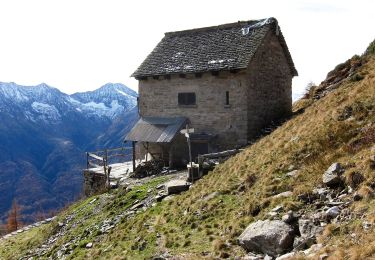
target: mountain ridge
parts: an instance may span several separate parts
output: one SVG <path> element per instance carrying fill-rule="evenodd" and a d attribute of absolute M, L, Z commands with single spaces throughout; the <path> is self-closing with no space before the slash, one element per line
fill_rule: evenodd
<path fill-rule="evenodd" d="M 98 137 L 106 134 L 107 129 L 116 124 L 122 125 L 112 137 L 107 135 L 107 141 L 116 146 L 121 146 L 123 139 L 116 139 L 126 134 L 127 124 L 134 124 L 137 93 L 120 83 L 109 83 L 95 90 L 78 94 L 69 95 L 44 83 L 33 86 L 23 86 L 12 82 L 8 83 L 0 82 L 0 119 L 2 123 L 0 127 L 0 184 L 9 183 L 9 185 L 0 190 L 0 196 L 4 202 L 0 204 L 0 222 L 5 220 L 13 199 L 16 198 L 23 209 L 24 222 L 31 222 L 37 210 L 46 212 L 60 208 L 67 203 L 73 201 L 79 196 L 82 181 L 81 170 L 85 165 L 84 151 L 95 149 L 99 144 Z M 30 180 L 30 186 L 37 191 L 27 199 L 24 187 L 26 178 Z M 36 202 L 35 210 L 32 210 L 33 198 Z M 13 165 L 25 165 L 20 168 Z M 7 169 L 12 166 L 13 170 Z"/>

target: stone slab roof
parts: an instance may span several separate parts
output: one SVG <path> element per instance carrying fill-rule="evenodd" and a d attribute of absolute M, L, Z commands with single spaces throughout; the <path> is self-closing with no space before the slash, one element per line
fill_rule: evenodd
<path fill-rule="evenodd" d="M 297 72 L 285 41 L 275 18 L 267 18 L 267 19 L 244 21 L 216 26 L 189 30 L 165 33 L 164 37 L 147 57 L 139 67 L 131 76 L 138 78 L 150 76 L 156 76 L 176 74 L 197 73 L 201 73 L 211 71 L 246 69 L 249 63 L 262 41 L 270 30 L 274 31 L 278 37 L 283 48 L 288 62 L 290 66 L 292 74 L 296 76 Z"/>

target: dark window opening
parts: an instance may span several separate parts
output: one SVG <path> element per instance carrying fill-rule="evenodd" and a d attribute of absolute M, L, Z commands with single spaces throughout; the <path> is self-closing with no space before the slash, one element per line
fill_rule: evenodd
<path fill-rule="evenodd" d="M 191 92 L 192 93 L 178 93 L 178 104 L 181 105 L 195 105 L 196 103 L 196 97 L 195 93 Z"/>
<path fill-rule="evenodd" d="M 229 102 L 229 91 L 226 91 L 226 100 L 225 104 L 227 105 L 231 104 Z"/>

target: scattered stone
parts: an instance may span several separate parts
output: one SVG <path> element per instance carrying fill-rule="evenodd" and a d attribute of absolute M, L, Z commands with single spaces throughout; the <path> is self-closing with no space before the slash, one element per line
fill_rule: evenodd
<path fill-rule="evenodd" d="M 165 185 L 165 189 L 168 195 L 173 194 L 177 194 L 184 191 L 188 190 L 190 185 L 185 181 L 184 180 L 180 180 L 176 179 L 177 180 L 172 180 L 166 183 Z"/>
<path fill-rule="evenodd" d="M 151 193 L 152 191 L 151 187 L 150 189 L 147 190 L 147 193 Z"/>
<path fill-rule="evenodd" d="M 287 253 L 276 258 L 275 260 L 285 260 L 294 259 L 294 258 L 297 254 L 297 252 L 289 252 L 291 253 Z"/>
<path fill-rule="evenodd" d="M 365 230 L 369 230 L 371 228 L 372 224 L 370 222 L 366 221 L 365 220 L 362 224 L 363 229 Z"/>
<path fill-rule="evenodd" d="M 279 214 L 276 212 L 270 211 L 272 212 L 268 212 L 268 215 L 271 217 L 275 217 Z"/>
<path fill-rule="evenodd" d="M 203 201 L 207 201 L 212 199 L 218 196 L 219 194 L 220 193 L 216 191 L 214 192 L 213 192 L 210 194 L 206 196 L 202 199 Z"/>
<path fill-rule="evenodd" d="M 279 220 L 272 220 L 274 221 L 267 220 L 263 221 L 259 220 L 260 221 L 250 224 L 240 236 L 239 239 L 239 244 L 244 248 L 249 251 L 257 252 L 261 252 L 270 255 L 274 257 L 291 249 L 293 244 L 294 234 L 293 229 L 287 224 Z"/>
<path fill-rule="evenodd" d="M 322 178 L 323 179 L 323 183 L 329 187 L 335 187 L 342 183 L 341 175 L 343 171 L 342 167 L 340 163 L 334 163 L 329 167 L 323 175 Z"/>
<path fill-rule="evenodd" d="M 321 248 L 322 250 L 323 245 L 321 244 L 314 244 L 312 245 L 307 249 L 302 252 L 307 256 L 305 257 L 310 257 L 317 253 Z"/>
<path fill-rule="evenodd" d="M 340 208 L 336 206 L 334 206 L 330 208 L 325 212 L 327 218 L 330 219 L 336 218 L 340 213 Z"/>
<path fill-rule="evenodd" d="M 145 204 L 142 202 L 141 202 L 134 204 L 130 209 L 130 210 L 134 210 L 139 208 L 143 206 Z"/>
<path fill-rule="evenodd" d="M 290 191 L 286 191 L 284 192 L 283 192 L 273 196 L 272 198 L 282 198 L 291 197 L 293 194 L 294 193 Z"/>
<path fill-rule="evenodd" d="M 261 254 L 256 254 L 252 252 L 249 252 L 246 256 L 241 259 L 246 260 L 264 260 L 265 256 Z"/>
<path fill-rule="evenodd" d="M 283 206 L 281 205 L 279 205 L 277 206 L 270 211 L 274 212 L 281 212 L 283 210 Z"/>
<path fill-rule="evenodd" d="M 163 197 L 165 198 L 162 200 L 167 201 L 174 199 L 175 196 L 174 195 L 170 195 L 165 197 Z"/>
<path fill-rule="evenodd" d="M 310 219 L 299 219 L 298 221 L 298 225 L 301 236 L 301 237 L 295 239 L 294 244 L 294 248 L 297 249 L 303 249 L 310 246 L 316 242 L 316 236 L 322 232 L 323 228 L 314 224 L 314 222 Z"/>
<path fill-rule="evenodd" d="M 93 243 L 91 242 L 90 242 L 86 244 L 86 248 L 92 248 L 93 247 Z"/>
<path fill-rule="evenodd" d="M 164 188 L 164 184 L 160 184 L 156 186 L 156 189 L 160 189 Z"/>
<path fill-rule="evenodd" d="M 300 171 L 298 170 L 293 170 L 287 173 L 286 174 L 287 177 L 298 177 L 300 173 Z"/>
<path fill-rule="evenodd" d="M 288 224 L 289 224 L 294 221 L 295 217 L 294 216 L 293 211 L 288 211 L 288 213 L 282 216 L 282 221 Z"/>
<path fill-rule="evenodd" d="M 118 183 L 116 182 L 110 182 L 110 188 L 113 189 L 117 189 L 118 187 Z"/>
<path fill-rule="evenodd" d="M 162 200 L 165 196 L 166 195 L 163 196 L 158 194 L 158 196 L 157 194 L 154 198 L 154 200 L 158 202 L 162 201 Z"/>

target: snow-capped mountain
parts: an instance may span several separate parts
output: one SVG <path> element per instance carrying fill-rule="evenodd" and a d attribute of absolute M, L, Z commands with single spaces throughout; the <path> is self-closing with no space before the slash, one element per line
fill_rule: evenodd
<path fill-rule="evenodd" d="M 29 220 L 36 211 L 45 211 L 58 208 L 77 197 L 82 187 L 82 175 L 81 171 L 85 166 L 85 157 L 84 152 L 104 145 L 121 146 L 123 137 L 135 122 L 137 118 L 137 93 L 124 85 L 108 83 L 97 90 L 69 95 L 45 84 L 34 86 L 22 86 L 15 83 L 0 83 L 0 223 L 4 219 L 13 199 L 22 200 L 17 202 L 25 209 L 23 213 Z"/>
<path fill-rule="evenodd" d="M 109 83 L 96 90 L 80 93 L 76 93 L 71 96 L 71 102 L 76 105 L 79 110 L 85 113 L 93 114 L 97 114 L 100 116 L 106 116 L 112 119 L 119 115 L 125 111 L 129 111 L 136 105 L 137 99 L 137 93 L 134 91 L 119 83 Z"/>
<path fill-rule="evenodd" d="M 99 117 L 105 117 L 109 119 L 113 119 L 117 116 L 132 109 L 136 105 L 137 93 L 124 85 L 119 83 L 109 83 L 94 91 L 80 93 L 76 93 L 72 95 L 68 95 L 43 83 L 36 86 L 21 86 L 14 83 L 0 83 L 0 112 L 9 112 L 13 113 L 17 110 L 23 111 L 25 117 L 33 122 L 42 121 L 45 123 L 57 123 L 62 121 L 64 116 L 70 115 L 73 112 L 77 112 L 83 116 L 88 117 L 96 116 Z"/>

